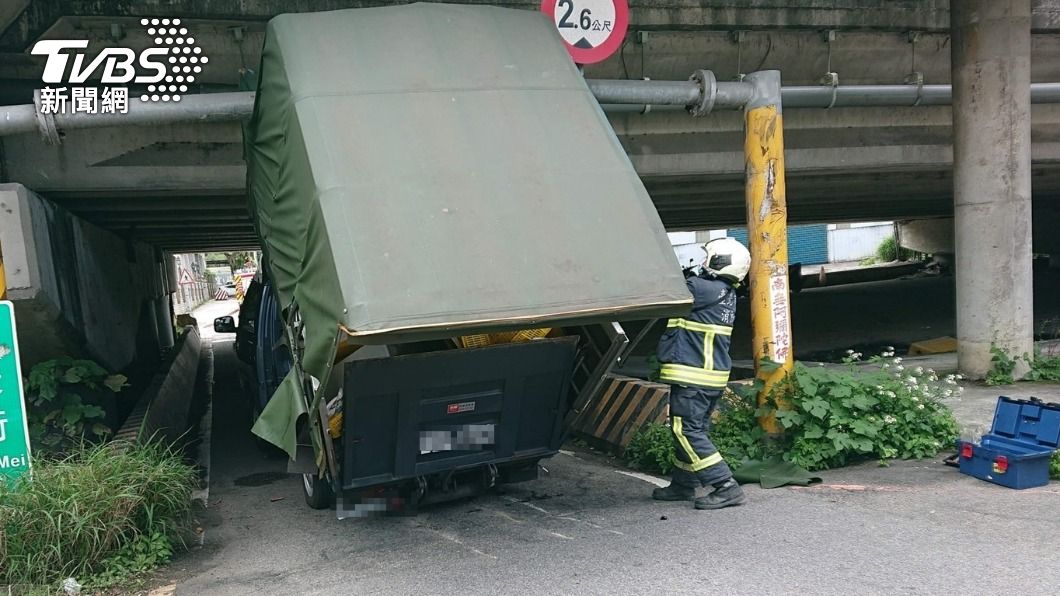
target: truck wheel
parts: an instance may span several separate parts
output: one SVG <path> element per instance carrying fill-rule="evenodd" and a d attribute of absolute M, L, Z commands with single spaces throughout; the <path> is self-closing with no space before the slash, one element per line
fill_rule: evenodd
<path fill-rule="evenodd" d="M 322 478 L 317 474 L 303 474 L 303 492 L 305 500 L 308 506 L 314 509 L 325 509 L 330 507 L 333 501 L 334 495 L 330 484 L 326 478 Z"/>

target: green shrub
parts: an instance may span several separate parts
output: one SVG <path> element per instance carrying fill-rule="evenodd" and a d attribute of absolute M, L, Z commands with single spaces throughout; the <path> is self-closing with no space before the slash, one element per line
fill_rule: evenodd
<path fill-rule="evenodd" d="M 629 466 L 645 471 L 667 475 L 672 471 L 675 454 L 671 430 L 666 425 L 655 423 L 649 423 L 639 429 L 630 441 L 624 452 L 623 456 Z"/>
<path fill-rule="evenodd" d="M 88 579 L 95 573 L 105 573 L 104 580 L 116 578 L 124 565 L 131 574 L 168 559 L 190 512 L 190 498 L 197 479 L 195 470 L 184 463 L 180 456 L 162 445 L 153 443 L 144 445 L 113 444 L 79 448 L 63 459 L 37 461 L 31 478 L 29 474 L 10 484 L 0 482 L 0 584 L 54 585 L 68 577 Z M 159 548 L 163 540 L 169 545 L 169 550 Z"/>
<path fill-rule="evenodd" d="M 744 459 L 763 460 L 775 453 L 775 446 L 766 442 L 765 434 L 758 421 L 757 393 L 752 390 L 737 393 L 727 392 L 722 399 L 718 419 L 714 422 L 710 431 L 710 438 L 732 469 L 738 468 Z"/>
<path fill-rule="evenodd" d="M 110 391 L 116 393 L 126 386 L 127 378 L 123 375 L 111 375 L 94 361 L 61 358 L 40 362 L 31 369 L 26 386 L 27 415 L 31 441 L 38 453 L 45 451 L 59 453 L 82 442 L 86 438 L 102 438 L 113 431 L 101 422 L 106 413 L 100 406 L 84 402 L 94 392 Z"/>
<path fill-rule="evenodd" d="M 900 260 L 908 260 L 914 257 L 914 252 L 908 249 L 902 248 L 900 250 L 898 244 L 895 238 L 892 236 L 883 240 L 877 248 L 876 253 L 875 262 L 890 262 Z"/>
<path fill-rule="evenodd" d="M 731 467 L 736 468 L 745 460 L 764 460 L 777 455 L 792 463 L 811 471 L 837 467 L 864 460 L 912 459 L 932 456 L 953 443 L 958 434 L 958 426 L 944 399 L 963 393 L 957 374 L 940 379 L 933 370 L 920 367 L 907 369 L 891 349 L 870 361 L 876 366 L 853 366 L 863 355 L 848 350 L 847 368 L 833 368 L 796 363 L 786 380 L 777 385 L 767 407 L 759 408 L 756 397 L 762 386 L 760 380 L 736 393 L 727 392 L 722 400 L 719 418 L 711 427 L 710 438 Z M 626 448 L 625 457 L 631 467 L 667 474 L 671 471 L 674 452 L 669 429 L 665 425 L 651 424 L 641 429 Z M 759 425 L 758 416 L 775 415 L 784 432 L 780 437 L 767 437 Z M 779 400 L 786 401 L 790 408 L 778 409 Z"/>
<path fill-rule="evenodd" d="M 784 458 L 811 471 L 846 465 L 854 461 L 872 458 L 883 460 L 920 458 L 935 455 L 945 446 L 952 444 L 958 434 L 958 427 L 952 413 L 943 403 L 943 399 L 962 393 L 954 375 L 940 380 L 934 371 L 921 368 L 906 370 L 900 357 L 889 361 L 877 357 L 878 368 L 869 371 L 865 368 L 842 370 L 796 364 L 783 389 L 783 396 L 791 405 L 791 409 L 776 411 L 776 418 L 784 430 Z"/>
<path fill-rule="evenodd" d="M 1055 451 L 1051 459 L 1050 466 L 1050 477 L 1055 480 L 1060 480 L 1060 451 Z"/>

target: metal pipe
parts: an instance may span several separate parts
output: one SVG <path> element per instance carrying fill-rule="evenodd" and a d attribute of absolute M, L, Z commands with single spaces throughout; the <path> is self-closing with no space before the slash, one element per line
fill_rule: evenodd
<path fill-rule="evenodd" d="M 701 90 L 699 85 L 692 81 L 611 80 L 587 79 L 586 83 L 599 103 L 669 105 L 688 106 L 699 102 L 701 98 Z"/>
<path fill-rule="evenodd" d="M 0 136 L 40 131 L 45 138 L 56 139 L 58 130 L 128 125 L 151 126 L 188 122 L 214 122 L 243 120 L 252 115 L 254 92 L 233 92 L 185 95 L 180 102 L 144 102 L 134 97 L 129 99 L 128 112 L 123 114 L 59 114 L 43 116 L 36 105 L 0 106 Z M 741 109 L 752 99 L 753 87 L 746 82 L 686 81 L 590 80 L 586 83 L 606 112 L 620 112 L 686 109 L 709 106 L 710 110 Z M 854 86 L 788 86 L 781 89 L 782 103 L 787 108 L 871 107 L 948 105 L 952 102 L 950 85 L 858 85 Z M 1060 83 L 1035 83 L 1031 85 L 1031 103 L 1060 103 Z M 714 96 L 704 98 L 704 90 Z M 709 71 L 696 71 L 709 75 Z"/>
<path fill-rule="evenodd" d="M 133 97 L 128 99 L 128 113 L 102 114 L 75 113 L 42 115 L 36 104 L 0 107 L 0 136 L 38 131 L 50 119 L 50 126 L 58 130 L 132 125 L 141 126 L 152 126 L 185 122 L 209 122 L 236 121 L 248 118 L 252 112 L 254 103 L 254 92 L 225 93 L 184 95 L 180 102 L 145 102 Z"/>

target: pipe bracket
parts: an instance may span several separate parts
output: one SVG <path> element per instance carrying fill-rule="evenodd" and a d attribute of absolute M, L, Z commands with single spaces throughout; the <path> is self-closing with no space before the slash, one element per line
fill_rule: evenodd
<path fill-rule="evenodd" d="M 57 145 L 61 144 L 61 138 L 58 131 L 55 120 L 55 116 L 50 111 L 46 113 L 42 108 L 41 93 L 39 89 L 34 91 L 34 96 L 33 94 L 36 121 L 39 133 L 43 141 L 49 145 Z"/>
<path fill-rule="evenodd" d="M 696 83 L 699 87 L 700 91 L 699 103 L 686 106 L 690 114 L 694 117 L 701 117 L 710 113 L 713 109 L 717 94 L 717 82 L 716 77 L 712 71 L 700 69 L 693 72 L 689 80 Z"/>

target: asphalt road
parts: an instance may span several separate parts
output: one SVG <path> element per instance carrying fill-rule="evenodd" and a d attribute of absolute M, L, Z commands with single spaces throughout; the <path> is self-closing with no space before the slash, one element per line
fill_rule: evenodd
<path fill-rule="evenodd" d="M 935 461 L 902 462 L 886 469 L 871 465 L 827 473 L 822 487 L 766 490 L 748 486 L 750 502 L 743 507 L 715 512 L 694 511 L 689 503 L 652 503 L 650 482 L 623 474 L 614 464 L 591 453 L 563 453 L 544 463 L 548 471 L 538 480 L 505 488 L 505 492 L 427 509 L 416 517 L 337 520 L 332 512 L 311 510 L 303 504 L 298 477 L 284 475 L 285 462 L 261 456 L 246 427 L 248 418 L 236 395 L 234 363 L 230 342 L 217 343 L 210 507 L 205 519 L 205 546 L 178 558 L 167 573 L 180 594 L 791 594 L 943 594 L 1056 593 L 1060 578 L 1057 554 L 1060 550 L 1060 484 L 1017 492 L 963 476 Z"/>

